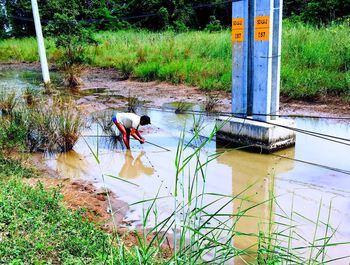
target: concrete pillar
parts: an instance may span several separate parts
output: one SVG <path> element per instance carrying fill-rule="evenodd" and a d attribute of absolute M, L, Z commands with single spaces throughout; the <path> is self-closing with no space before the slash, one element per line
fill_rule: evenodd
<path fill-rule="evenodd" d="M 256 2 L 255 9 L 254 32 L 254 41 L 253 62 L 254 76 L 251 77 L 253 81 L 253 118 L 258 120 L 267 121 L 271 118 L 263 115 L 270 114 L 272 89 L 271 90 L 272 78 L 272 57 L 273 15 L 273 1 L 269 0 L 260 0 Z"/>
<path fill-rule="evenodd" d="M 247 76 L 248 68 L 248 49 L 249 41 L 248 30 L 249 26 L 248 15 L 248 0 L 241 0 L 243 1 L 233 2 L 232 5 L 232 112 L 237 113 L 242 113 L 244 117 L 247 112 L 248 92 L 248 74 Z"/>
<path fill-rule="evenodd" d="M 283 0 L 274 0 L 273 23 L 273 41 L 272 39 L 273 44 L 272 55 L 272 77 L 271 106 L 270 113 L 275 115 L 279 115 L 280 99 L 279 101 L 280 93 L 280 78 L 281 56 L 281 51 L 282 29 L 282 12 Z M 276 119 L 276 116 L 272 116 L 271 119 Z"/>
<path fill-rule="evenodd" d="M 244 0 L 233 2 L 232 37 L 233 60 L 232 67 L 232 112 L 241 114 L 239 118 L 235 118 L 227 122 L 227 116 L 218 119 L 220 129 L 217 134 L 218 140 L 231 143 L 236 146 L 256 146 L 258 150 L 262 150 L 266 152 L 271 152 L 295 145 L 295 132 L 284 127 L 295 127 L 294 121 L 273 118 L 273 123 L 270 115 L 278 114 L 279 108 L 280 80 L 280 67 L 282 20 L 282 0 Z M 243 120 L 242 117 L 252 116 L 254 120 Z M 223 121 L 225 126 L 220 126 Z"/>

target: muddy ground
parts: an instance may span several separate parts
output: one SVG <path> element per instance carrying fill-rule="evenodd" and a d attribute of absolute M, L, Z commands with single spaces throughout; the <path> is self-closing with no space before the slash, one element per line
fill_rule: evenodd
<path fill-rule="evenodd" d="M 112 94 L 126 97 L 133 96 L 145 101 L 145 106 L 152 107 L 161 107 L 167 103 L 184 101 L 196 104 L 206 104 L 209 97 L 213 98 L 217 98 L 218 101 L 213 111 L 224 112 L 231 112 L 231 93 L 220 91 L 207 92 L 194 87 L 183 85 L 173 85 L 162 82 L 140 82 L 136 80 L 120 80 L 120 75 L 115 69 L 109 69 L 91 68 L 86 71 L 82 77 L 83 83 L 81 89 L 105 89 L 111 93 L 109 98 L 105 100 L 94 98 L 84 97 L 77 102 L 83 106 L 92 104 L 97 111 L 106 107 L 118 107 L 123 106 L 123 101 L 118 100 L 118 96 L 114 99 Z M 313 101 L 293 100 L 282 95 L 280 113 L 282 114 L 326 116 L 350 116 L 350 102 L 346 102 L 339 97 L 320 97 Z"/>
<path fill-rule="evenodd" d="M 217 99 L 217 103 L 213 111 L 222 112 L 231 112 L 231 94 L 227 92 L 219 91 L 209 93 L 194 87 L 183 85 L 173 85 L 162 82 L 141 82 L 132 79 L 124 80 L 119 72 L 110 68 L 106 69 L 90 67 L 83 72 L 82 79 L 83 83 L 79 90 L 86 92 L 76 102 L 85 113 L 88 113 L 109 108 L 126 107 L 128 97 L 137 97 L 147 107 L 162 107 L 165 103 L 178 102 L 188 102 L 198 104 L 205 104 L 209 97 Z M 337 96 L 320 96 L 312 100 L 295 100 L 281 95 L 280 114 L 291 115 L 311 115 L 315 116 L 350 117 L 350 103 Z M 17 70 L 41 70 L 38 64 L 17 63 L 15 64 L 0 64 L 0 71 L 10 69 Z M 53 66 L 50 71 L 57 71 Z"/>

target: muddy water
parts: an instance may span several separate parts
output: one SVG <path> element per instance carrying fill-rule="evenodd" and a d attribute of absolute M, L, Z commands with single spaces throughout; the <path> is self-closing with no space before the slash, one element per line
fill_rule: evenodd
<path fill-rule="evenodd" d="M 350 175 L 318 166 L 321 165 L 350 171 L 349 155 L 350 147 L 299 133 L 295 147 L 279 152 L 274 155 L 263 155 L 228 149 L 207 167 L 206 191 L 230 195 L 242 194 L 246 202 L 235 201 L 222 210 L 227 213 L 236 213 L 238 208 L 245 207 L 268 200 L 273 192 L 278 204 L 273 207 L 273 213 L 271 217 L 269 205 L 264 203 L 249 212 L 250 216 L 242 218 L 235 226 L 238 231 L 246 233 L 257 233 L 259 225 L 265 232 L 268 227 L 261 224 L 270 218 L 277 222 L 287 222 L 278 216 L 293 214 L 293 218 L 298 224 L 304 237 L 311 240 L 315 232 L 314 223 L 317 219 L 319 211 L 321 221 L 327 221 L 330 203 L 332 203 L 330 223 L 338 229 L 333 242 L 350 241 Z M 172 210 L 175 178 L 175 168 L 174 164 L 180 132 L 186 125 L 186 142 L 192 137 L 193 119 L 192 115 L 174 114 L 173 112 L 147 111 L 152 120 L 152 126 L 145 128 L 143 134 L 147 140 L 170 149 L 168 152 L 150 144 L 141 145 L 133 140 L 131 151 L 126 151 L 120 142 L 115 143 L 108 141 L 104 138 L 88 137 L 79 140 L 73 151 L 65 154 L 44 157 L 47 165 L 65 177 L 87 179 L 99 186 L 105 186 L 117 194 L 121 200 L 130 203 L 158 196 L 167 198 L 158 202 L 159 219 L 167 217 Z M 329 120 L 297 119 L 298 128 L 349 138 L 350 133 L 350 123 Z M 0 74 L 0 86 L 9 84 L 25 88 L 29 85 L 37 87 L 37 79 L 32 77 L 30 71 L 27 75 Z M 141 226 L 143 205 L 129 206 L 128 214 L 124 221 L 132 226 Z M 233 244 L 240 248 L 246 248 L 257 243 L 255 237 L 235 237 Z M 350 253 L 350 246 L 339 246 L 329 249 L 328 254 L 330 258 L 345 256 Z M 203 135 L 208 135 L 213 127 L 214 122 L 212 118 L 205 118 L 199 122 Z M 218 151 L 214 140 L 202 152 L 203 156 Z M 84 135 L 91 135 L 101 133 L 94 124 Z M 135 184 L 127 183 L 106 175 L 117 176 Z M 316 232 L 319 238 L 325 230 L 320 227 Z M 90 148 L 98 153 L 99 165 Z M 342 260 L 331 264 L 347 264 L 350 262 Z M 215 205 L 209 210 L 213 212 L 219 207 Z M 271 228 L 279 231 L 282 227 L 275 226 Z M 292 159 L 302 160 L 310 163 L 299 162 Z M 152 221 L 147 224 L 152 227 Z M 105 177 L 103 182 L 102 173 Z"/>
<path fill-rule="evenodd" d="M 7 89 L 24 90 L 28 88 L 35 89 L 39 89 L 40 85 L 42 81 L 41 73 L 35 70 L 25 70 L 21 71 L 15 70 L 7 70 L 5 71 L 0 71 L 0 89 Z M 51 82 L 57 85 L 61 83 L 61 79 L 58 73 L 54 72 L 50 73 Z"/>
<path fill-rule="evenodd" d="M 283 215 L 289 216 L 294 213 L 293 218 L 299 225 L 304 237 L 311 241 L 315 231 L 315 223 L 320 208 L 320 220 L 327 222 L 330 203 L 332 203 L 330 223 L 338 229 L 333 242 L 350 241 L 350 188 L 349 175 L 318 166 L 322 165 L 350 171 L 349 155 L 350 147 L 299 133 L 295 147 L 270 155 L 254 154 L 243 151 L 225 149 L 223 154 L 211 163 L 207 169 L 206 191 L 232 195 L 236 195 L 246 190 L 242 195 L 251 202 L 237 201 L 222 211 L 236 213 L 238 207 L 242 208 L 268 200 L 272 190 L 277 199 L 278 204 L 273 207 L 272 221 L 287 222 L 278 216 Z M 146 129 L 143 133 L 147 140 L 172 150 L 168 152 L 149 144 L 141 145 L 133 140 L 131 151 L 124 151 L 121 143 L 113 144 L 106 142 L 106 139 L 86 138 L 90 146 L 96 151 L 98 141 L 100 165 L 98 167 L 94 157 L 84 141 L 80 140 L 72 152 L 60 155 L 56 158 L 48 158 L 47 163 L 50 167 L 58 171 L 65 177 L 82 178 L 94 181 L 99 186 L 105 185 L 128 203 L 132 203 L 149 198 L 154 198 L 157 193 L 161 196 L 172 196 L 174 189 L 175 162 L 176 149 L 181 128 L 186 124 L 186 140 L 190 139 L 193 120 L 193 116 L 156 111 L 149 111 L 152 121 L 152 126 Z M 297 119 L 298 128 L 344 137 L 348 137 L 350 130 L 350 124 L 324 120 Z M 268 227 L 263 225 L 270 217 L 269 204 L 265 203 L 248 212 L 251 217 L 242 218 L 236 225 L 237 230 L 246 233 L 257 233 L 259 227 L 266 231 Z M 142 218 L 142 206 L 130 206 L 126 221 L 134 226 L 140 225 Z M 172 210 L 173 199 L 166 199 L 158 202 L 159 219 L 167 217 Z M 255 237 L 235 237 L 234 244 L 240 248 L 247 248 L 257 243 Z M 330 258 L 344 256 L 350 253 L 350 246 L 339 246 L 329 249 L 328 254 Z M 213 127 L 214 121 L 206 117 L 202 124 L 204 134 L 208 134 Z M 131 185 L 106 176 L 104 184 L 101 178 L 101 173 L 121 177 L 139 186 Z M 202 153 L 211 153 L 222 150 L 217 148 L 214 140 Z M 316 233 L 321 238 L 325 230 L 321 226 Z M 97 129 L 93 127 L 87 134 L 95 134 Z M 280 231 L 283 227 L 273 226 L 274 231 Z M 296 162 L 292 159 L 303 160 L 311 163 Z M 345 264 L 343 260 L 333 264 Z M 302 239 L 294 244 L 302 244 Z M 217 204 L 211 210 L 216 211 Z M 151 221 L 148 225 L 153 226 Z"/>

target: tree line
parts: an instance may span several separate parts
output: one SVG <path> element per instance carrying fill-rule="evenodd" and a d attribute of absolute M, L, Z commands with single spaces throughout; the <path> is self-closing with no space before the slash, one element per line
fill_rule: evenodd
<path fill-rule="evenodd" d="M 93 30 L 116 30 L 126 28 L 143 28 L 151 30 L 174 30 L 181 31 L 189 29 L 202 29 L 217 30 L 231 25 L 231 1 L 217 0 L 150 0 L 146 1 L 132 0 L 38 0 L 39 9 L 44 28 L 60 27 L 60 23 L 79 23 L 85 28 Z M 304 22 L 318 25 L 327 24 L 350 16 L 350 0 L 284 0 L 284 17 L 291 17 Z M 0 0 L 0 37 L 20 37 L 35 35 L 34 25 L 32 20 L 31 1 L 27 0 Z"/>

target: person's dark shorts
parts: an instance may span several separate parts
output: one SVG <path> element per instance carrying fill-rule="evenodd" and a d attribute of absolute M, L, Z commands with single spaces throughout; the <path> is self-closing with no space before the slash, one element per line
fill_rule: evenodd
<path fill-rule="evenodd" d="M 117 114 L 113 114 L 115 115 L 112 115 L 112 121 L 115 123 L 119 122 L 117 120 Z"/>

